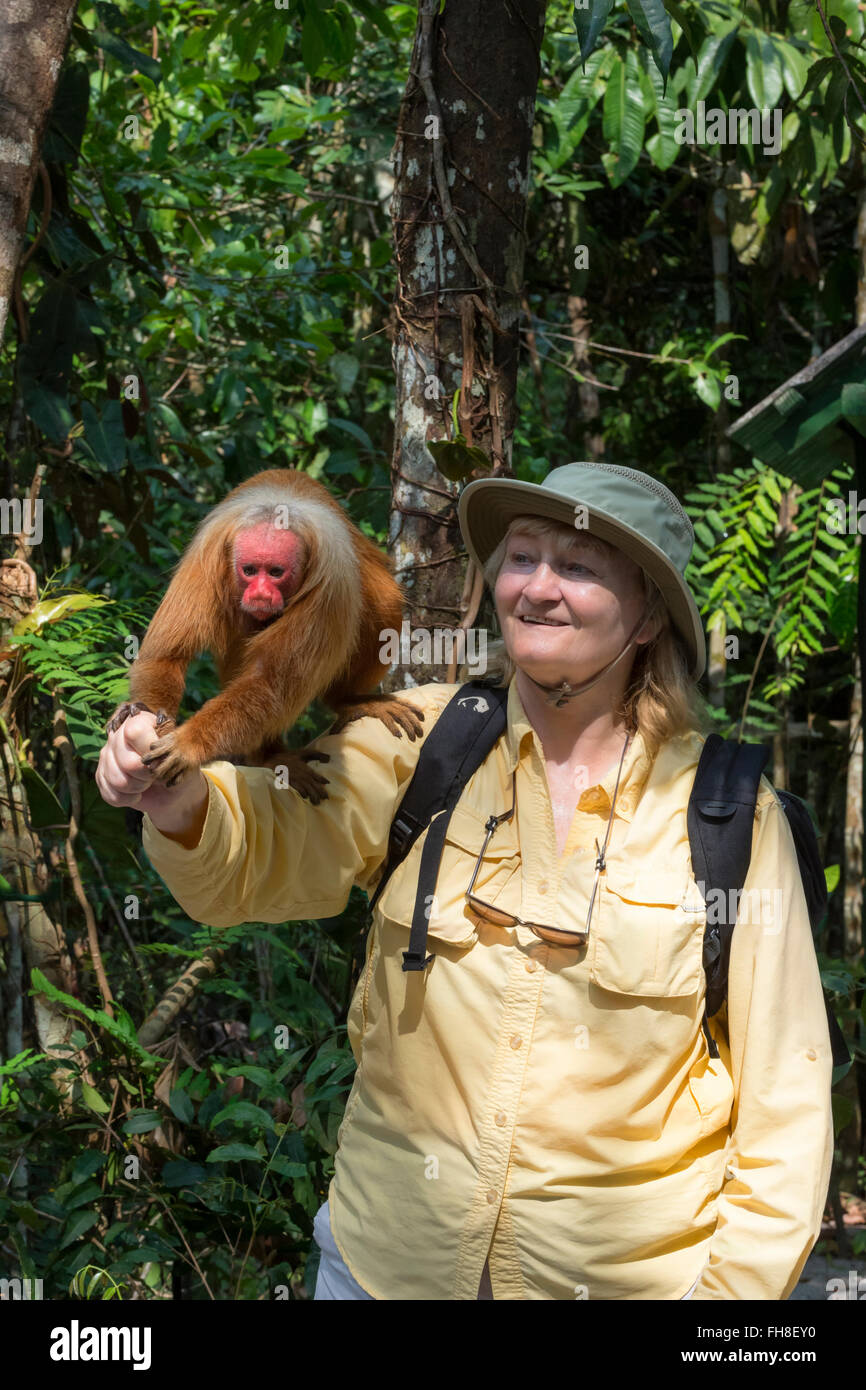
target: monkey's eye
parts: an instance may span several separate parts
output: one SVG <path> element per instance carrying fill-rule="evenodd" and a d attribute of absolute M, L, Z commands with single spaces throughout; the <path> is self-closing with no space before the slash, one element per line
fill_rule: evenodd
<path fill-rule="evenodd" d="M 241 569 L 242 574 L 247 577 L 253 577 L 256 572 L 255 566 L 248 564 L 242 566 Z"/>
<path fill-rule="evenodd" d="M 272 567 L 269 572 L 270 576 L 274 578 L 282 578 L 285 572 L 282 567 Z"/>

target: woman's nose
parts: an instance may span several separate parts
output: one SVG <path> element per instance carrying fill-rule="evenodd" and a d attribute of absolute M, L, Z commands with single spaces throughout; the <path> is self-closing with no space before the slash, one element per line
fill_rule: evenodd
<path fill-rule="evenodd" d="M 555 573 L 547 562 L 543 562 L 535 567 L 524 586 L 524 594 L 530 601 L 539 602 L 550 599 L 556 599 L 559 595 L 558 584 Z"/>

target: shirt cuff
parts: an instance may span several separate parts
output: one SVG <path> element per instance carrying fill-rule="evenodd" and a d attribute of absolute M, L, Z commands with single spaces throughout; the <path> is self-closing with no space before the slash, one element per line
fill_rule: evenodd
<path fill-rule="evenodd" d="M 189 848 L 163 834 L 156 826 L 147 812 L 143 814 L 142 833 L 142 846 L 153 866 L 160 874 L 162 869 L 184 874 L 198 881 L 212 878 L 214 871 L 225 865 L 226 847 L 233 838 L 235 830 L 228 801 L 208 774 L 207 769 L 202 769 L 208 788 L 208 800 L 205 819 L 197 846 Z"/>

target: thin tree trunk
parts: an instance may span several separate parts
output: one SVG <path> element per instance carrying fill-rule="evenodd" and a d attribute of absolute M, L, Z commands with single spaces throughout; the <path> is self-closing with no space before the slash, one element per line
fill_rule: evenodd
<path fill-rule="evenodd" d="M 595 373 L 586 345 L 591 337 L 591 321 L 588 315 L 588 300 L 581 295 L 572 294 L 567 297 L 567 313 L 573 335 L 572 353 L 577 370 L 588 379 L 575 383 L 577 404 L 582 430 L 582 445 L 581 460 L 594 461 L 603 459 L 605 447 L 604 437 L 599 428 L 600 406 L 598 389 L 594 383 Z"/>
<path fill-rule="evenodd" d="M 15 283 L 15 276 L 25 232 L 34 182 L 39 165 L 41 147 L 50 112 L 76 6 L 74 0 L 4 0 L 0 8 L 0 338 L 2 342 Z"/>
<path fill-rule="evenodd" d="M 729 257 L 730 253 L 727 220 L 727 195 L 724 184 L 720 183 L 711 196 L 708 214 L 713 269 L 714 301 L 714 333 L 716 337 L 730 330 L 731 324 L 729 273 Z M 727 628 L 723 617 L 721 625 L 709 632 L 707 681 L 708 685 L 708 704 L 720 708 L 724 707 L 724 692 L 726 676 L 726 644 Z M 728 424 L 727 403 L 723 398 L 718 407 L 716 425 L 715 466 L 723 474 L 730 466 L 730 445 L 725 432 Z"/>
<path fill-rule="evenodd" d="M 38 897 L 48 887 L 48 872 L 39 838 L 32 830 L 26 794 L 18 765 L 17 742 L 22 733 L 17 722 L 29 687 L 21 672 L 20 656 L 7 649 L 5 638 L 16 622 L 34 607 L 37 597 L 36 577 L 29 563 L 30 538 L 23 533 L 16 537 L 15 554 L 0 564 L 0 800 L 0 872 L 9 883 L 14 897 L 6 903 L 2 915 L 7 935 L 6 1026 L 5 1044 L 8 1056 L 21 1049 L 24 1025 L 23 999 L 30 980 L 23 967 L 38 967 L 50 982 L 66 993 L 74 993 L 72 964 L 66 947 L 62 925 L 54 921 Z M 51 1056 L 67 1044 L 75 1023 L 41 995 L 33 998 L 33 1014 L 40 1048 Z M 32 509 L 41 486 L 41 469 L 37 471 L 29 496 Z"/>
<path fill-rule="evenodd" d="M 525 245 L 524 230 L 534 116 L 546 0 L 449 0 L 440 15 L 440 0 L 419 0 L 418 25 L 393 157 L 395 181 L 392 209 L 398 279 L 391 329 L 396 391 L 390 547 L 409 602 L 413 626 L 456 626 L 462 617 L 461 543 L 456 518 L 457 483 L 443 477 L 426 446 L 429 441 L 452 438 L 451 403 L 459 388 L 458 426 L 467 443 L 482 448 L 495 472 L 510 472 Z M 413 662 L 409 684 L 444 678 L 443 667 Z M 406 684 L 403 672 L 392 683 Z"/>

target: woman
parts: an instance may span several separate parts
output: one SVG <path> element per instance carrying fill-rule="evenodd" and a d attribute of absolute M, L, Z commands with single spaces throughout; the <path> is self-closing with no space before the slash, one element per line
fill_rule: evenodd
<path fill-rule="evenodd" d="M 460 518 L 466 545 L 492 585 L 509 669 L 508 728 L 468 784 L 452 816 L 429 913 L 427 970 L 402 971 L 424 838 L 420 837 L 378 900 L 347 1028 L 358 1069 L 338 1136 L 334 1179 L 315 1226 L 323 1253 L 316 1297 L 400 1299 L 786 1299 L 820 1230 L 833 1152 L 830 1045 L 819 976 L 791 832 L 769 783 L 761 781 L 746 890 L 781 889 L 785 922 L 772 930 L 742 923 L 733 934 L 727 1003 L 712 1021 L 719 1057 L 712 1058 L 702 1024 L 704 903 L 691 871 L 685 809 L 708 722 L 695 686 L 706 664 L 700 617 L 683 575 L 693 544 L 692 526 L 672 492 L 646 474 L 605 464 L 575 463 L 553 470 L 541 486 L 493 478 L 472 483 L 461 497 Z M 154 716 L 140 715 L 108 738 L 96 779 L 107 802 L 144 809 L 143 846 L 173 895 L 191 917 L 214 926 L 332 916 L 343 910 L 353 882 L 372 892 L 381 871 L 390 825 L 417 762 L 419 745 L 396 741 L 377 720 L 361 720 L 319 742 L 328 762 L 329 800 L 315 807 L 274 786 L 271 772 L 216 762 L 170 791 L 152 784 L 139 758 L 150 742 Z M 456 688 L 433 684 L 410 691 L 425 712 L 425 737 Z"/>

